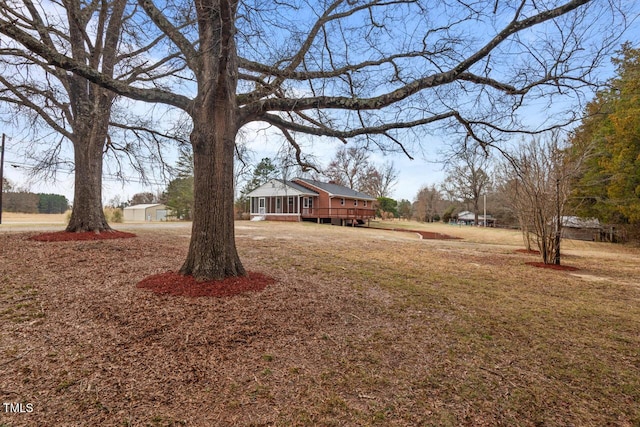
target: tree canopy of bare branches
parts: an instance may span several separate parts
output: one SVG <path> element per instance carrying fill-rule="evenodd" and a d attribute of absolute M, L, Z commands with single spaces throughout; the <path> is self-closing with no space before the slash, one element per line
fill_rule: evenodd
<path fill-rule="evenodd" d="M 324 171 L 324 173 L 331 181 L 357 191 L 363 191 L 364 183 L 367 177 L 367 174 L 370 167 L 369 154 L 366 150 L 356 147 L 342 147 L 336 153 Z"/>
<path fill-rule="evenodd" d="M 428 186 L 424 185 L 418 192 L 415 197 L 415 200 L 413 206 L 413 213 L 417 220 L 423 222 L 433 222 L 440 219 L 440 215 L 444 209 L 444 201 L 441 192 L 437 189 L 435 185 Z"/>
<path fill-rule="evenodd" d="M 333 182 L 378 198 L 383 197 L 389 197 L 398 177 L 398 172 L 391 161 L 381 165 L 377 165 L 370 160 L 369 151 L 363 147 L 343 147 L 339 149 L 324 171 L 324 175 L 326 176 Z"/>
<path fill-rule="evenodd" d="M 362 186 L 361 191 L 374 197 L 379 198 L 390 197 L 393 189 L 398 181 L 398 172 L 393 162 L 387 162 L 381 165 L 370 164 L 368 169 Z"/>
<path fill-rule="evenodd" d="M 452 198 L 466 203 L 470 203 L 475 217 L 475 224 L 478 225 L 478 217 L 480 210 L 480 201 L 482 196 L 485 195 L 492 185 L 491 178 L 489 174 L 491 165 L 487 153 L 478 151 L 471 148 L 458 154 L 454 162 L 449 166 L 447 176 L 443 185 L 444 189 Z"/>

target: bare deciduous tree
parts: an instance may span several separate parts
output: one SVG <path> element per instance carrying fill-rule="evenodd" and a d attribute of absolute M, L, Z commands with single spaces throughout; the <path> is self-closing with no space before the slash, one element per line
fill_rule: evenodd
<path fill-rule="evenodd" d="M 142 193 L 137 193 L 133 195 L 130 201 L 129 200 L 130 205 L 146 204 L 157 203 L 157 195 L 154 194 L 150 192 L 140 192 Z"/>
<path fill-rule="evenodd" d="M 435 185 L 423 186 L 416 195 L 413 212 L 417 220 L 423 222 L 434 222 L 436 219 L 442 211 L 443 207 L 442 195 Z"/>
<path fill-rule="evenodd" d="M 387 162 L 380 166 L 370 164 L 364 177 L 360 189 L 364 193 L 377 198 L 386 197 L 390 197 L 393 188 L 398 180 L 398 172 L 392 162 Z"/>
<path fill-rule="evenodd" d="M 347 187 L 367 194 L 377 198 L 382 197 L 389 197 L 392 189 L 397 181 L 398 173 L 392 162 L 388 162 L 381 166 L 376 165 L 370 161 L 369 152 L 365 147 L 342 147 L 337 152 L 324 171 L 324 175 L 334 182 Z"/>
<path fill-rule="evenodd" d="M 368 172 L 370 167 L 369 158 L 369 154 L 365 149 L 356 147 L 343 147 L 336 152 L 334 157 L 324 171 L 324 175 L 337 184 L 342 185 L 354 190 L 361 191 Z"/>
<path fill-rule="evenodd" d="M 13 184 L 6 178 L 2 177 L 2 192 L 8 192 L 12 191 L 13 188 Z"/>
<path fill-rule="evenodd" d="M 497 141 L 500 134 L 523 129 L 516 112 L 532 98 L 573 95 L 578 97 L 611 40 L 600 38 L 597 48 L 592 37 L 620 27 L 617 19 L 624 2 L 613 0 L 609 3 L 587 0 L 498 2 L 490 0 L 476 2 L 473 6 L 457 1 L 428 2 L 403 0 L 390 2 L 336 0 L 328 2 L 280 2 L 275 6 L 260 1 L 204 0 L 160 8 L 150 0 L 138 0 L 139 21 L 150 20 L 155 25 L 146 34 L 154 40 L 159 29 L 170 42 L 169 49 L 180 57 L 146 58 L 158 65 L 172 66 L 195 84 L 170 87 L 157 84 L 151 87 L 115 79 L 52 48 L 6 16 L 0 19 L 0 32 L 59 67 L 75 72 L 99 85 L 134 99 L 174 106 L 188 112 L 194 125 L 191 135 L 195 170 L 195 194 L 194 219 L 189 252 L 180 272 L 204 280 L 246 274 L 235 248 L 233 220 L 233 161 L 235 141 L 239 129 L 249 122 L 263 121 L 280 130 L 301 162 L 300 134 L 337 138 L 341 140 L 358 139 L 371 147 L 408 152 L 411 148 L 408 132 L 436 125 L 447 128 L 449 134 L 460 132 L 485 145 Z"/>
<path fill-rule="evenodd" d="M 397 212 L 398 210 L 398 215 L 400 219 L 409 220 L 412 218 L 413 212 L 413 206 L 412 204 L 409 200 L 403 199 L 398 202 Z"/>
<path fill-rule="evenodd" d="M 558 135 L 555 131 L 547 139 L 533 138 L 522 144 L 502 167 L 501 179 L 504 183 L 503 187 L 508 193 L 508 197 L 520 223 L 527 247 L 531 249 L 531 236 L 541 254 L 543 262 L 547 264 L 560 264 L 560 241 L 565 209 L 571 189 L 571 182 L 580 169 L 583 160 L 567 154 L 560 144 Z"/>
<path fill-rule="evenodd" d="M 472 149 L 468 149 L 460 153 L 456 157 L 456 161 L 449 167 L 448 174 L 443 184 L 443 189 L 449 194 L 452 199 L 456 199 L 465 203 L 470 204 L 474 214 L 475 225 L 479 224 L 478 220 L 480 209 L 480 201 L 482 197 L 489 189 L 491 185 L 491 179 L 488 172 L 490 166 L 489 159 L 486 153 Z"/>
<path fill-rule="evenodd" d="M 118 100 L 115 93 L 50 63 L 44 58 L 15 43 L 6 43 L 0 50 L 0 99 L 12 114 L 16 125 L 30 130 L 30 144 L 21 149 L 36 162 L 32 172 L 47 177 L 55 176 L 57 168 L 64 164 L 73 168 L 75 178 L 73 207 L 67 231 L 110 231 L 102 207 L 103 157 L 111 158 L 116 165 L 114 173 L 122 171 L 121 161 L 126 161 L 145 178 L 145 163 L 152 161 L 157 165 L 165 165 L 161 148 L 169 136 L 162 133 L 150 119 L 133 114 L 124 107 L 114 108 Z M 138 25 L 127 18 L 127 0 L 77 1 L 63 1 L 59 4 L 26 0 L 21 2 L 0 2 L 0 15 L 31 34 L 35 40 L 58 54 L 69 54 L 75 61 L 102 73 L 109 78 L 118 78 L 123 68 L 136 65 L 121 51 L 122 33 L 133 30 L 132 25 Z M 73 149 L 73 160 L 65 161 L 64 141 L 70 141 Z M 146 82 L 152 80 L 150 70 L 138 69 Z M 136 81 L 138 77 L 130 75 L 128 81 Z M 57 135 L 51 137 L 51 129 Z"/>

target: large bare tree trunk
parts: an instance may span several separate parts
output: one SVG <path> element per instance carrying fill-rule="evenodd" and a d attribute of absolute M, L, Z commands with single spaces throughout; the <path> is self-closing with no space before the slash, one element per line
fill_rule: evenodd
<path fill-rule="evenodd" d="M 89 82 L 81 76 L 74 75 L 66 77 L 66 84 L 71 104 L 75 171 L 74 203 L 71 218 L 66 230 L 74 232 L 92 231 L 97 232 L 112 231 L 104 215 L 102 203 L 102 175 L 103 157 L 106 141 L 108 137 L 111 109 L 115 94 L 99 86 Z M 105 28 L 107 3 L 104 3 L 99 19 L 101 23 L 94 52 L 87 52 L 84 38 L 89 22 L 82 14 L 79 3 L 70 5 L 69 28 L 73 57 L 90 62 L 96 69 L 100 63 L 104 73 L 112 76 L 117 59 L 117 48 L 122 22 L 122 16 L 126 1 L 120 0 L 112 4 L 112 14 Z"/>
<path fill-rule="evenodd" d="M 239 258 L 235 245 L 234 217 L 233 212 L 233 157 L 235 129 L 216 129 L 217 123 L 205 118 L 205 123 L 197 124 L 192 134 L 192 142 L 194 150 L 194 203 L 192 232 L 188 255 L 180 271 L 182 274 L 194 276 L 197 280 L 211 280 L 244 275 L 245 271 Z"/>
<path fill-rule="evenodd" d="M 238 130 L 236 97 L 237 77 L 237 54 L 234 40 L 235 30 L 233 18 L 237 4 L 233 1 L 204 0 L 197 5 L 198 10 L 201 51 L 207 53 L 199 58 L 202 65 L 197 97 L 194 102 L 197 106 L 192 113 L 194 127 L 191 136 L 194 159 L 194 201 L 192 234 L 187 258 L 180 271 L 183 275 L 191 275 L 198 280 L 214 280 L 246 274 L 238 255 L 235 244 L 233 197 L 234 176 L 233 171 L 235 139 Z"/>
<path fill-rule="evenodd" d="M 72 232 L 79 232 L 92 231 L 97 232 L 112 231 L 104 215 L 102 203 L 102 178 L 103 154 L 108 132 L 111 105 L 114 95 L 96 85 L 90 84 L 81 77 L 73 76 L 70 80 L 70 97 L 75 102 L 74 109 L 74 120 L 72 124 L 74 132 L 73 143 L 74 149 L 75 181 L 73 208 L 71 218 L 66 230 Z"/>
<path fill-rule="evenodd" d="M 66 231 L 75 232 L 93 231 L 97 232 L 112 231 L 104 215 L 102 203 L 102 170 L 104 133 L 102 141 L 98 140 L 95 136 L 89 136 L 88 140 L 74 141 L 75 161 L 75 178 L 74 199 L 72 213 Z"/>

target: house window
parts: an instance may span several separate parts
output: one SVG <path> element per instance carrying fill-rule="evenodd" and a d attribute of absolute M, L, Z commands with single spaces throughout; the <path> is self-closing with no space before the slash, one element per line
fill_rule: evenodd
<path fill-rule="evenodd" d="M 364 207 L 367 207 L 367 201 L 364 201 L 363 204 Z"/>
<path fill-rule="evenodd" d="M 340 205 L 343 206 L 345 205 L 345 200 L 346 199 L 342 198 L 340 200 Z"/>
<path fill-rule="evenodd" d="M 280 197 L 276 198 L 276 211 L 277 213 L 281 213 L 281 201 L 282 201 Z"/>
<path fill-rule="evenodd" d="M 304 198 L 303 199 L 303 208 L 307 209 L 305 208 L 312 209 L 313 207 L 313 198 L 311 197 L 306 197 Z"/>
<path fill-rule="evenodd" d="M 358 206 L 358 200 L 354 200 L 354 206 Z"/>

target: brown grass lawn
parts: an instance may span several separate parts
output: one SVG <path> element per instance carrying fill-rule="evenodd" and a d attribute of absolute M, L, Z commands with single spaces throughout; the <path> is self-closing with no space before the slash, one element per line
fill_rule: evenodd
<path fill-rule="evenodd" d="M 2 212 L 2 223 L 4 227 L 11 226 L 41 224 L 54 224 L 59 225 L 63 224 L 66 225 L 67 219 L 67 214 L 28 214 L 24 213 Z"/>
<path fill-rule="evenodd" d="M 415 234 L 317 225 L 238 222 L 237 243 L 246 268 L 276 277 L 277 283 L 260 292 L 219 299 L 158 296 L 135 285 L 147 275 L 178 269 L 186 253 L 189 229 L 185 226 L 138 230 L 138 238 L 106 241 L 44 243 L 27 240 L 32 233 L 0 233 L 0 402 L 31 404 L 33 412 L 12 414 L 0 405 L 0 426 L 479 426 L 640 426 L 640 250 L 604 244 L 565 242 L 563 261 L 580 269 L 573 273 L 536 268 L 523 264 L 538 258 L 514 251 L 521 246 L 518 232 L 439 226 L 463 240 L 420 240 Z"/>

